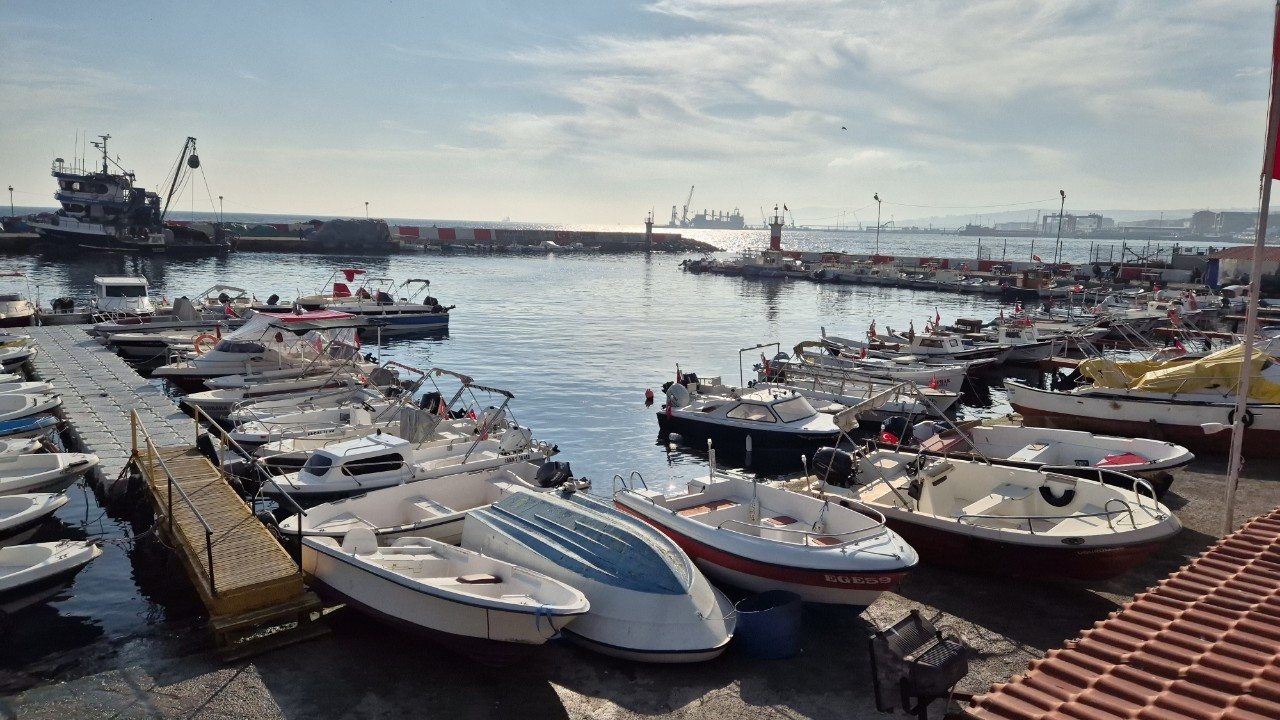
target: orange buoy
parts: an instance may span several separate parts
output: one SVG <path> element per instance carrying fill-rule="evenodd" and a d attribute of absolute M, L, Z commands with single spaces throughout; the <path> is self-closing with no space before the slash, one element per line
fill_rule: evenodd
<path fill-rule="evenodd" d="M 207 351 L 202 347 L 205 343 L 207 341 L 216 345 L 218 339 L 212 335 L 207 334 L 203 334 L 195 338 L 193 345 L 195 350 L 198 355 L 202 355 Z"/>

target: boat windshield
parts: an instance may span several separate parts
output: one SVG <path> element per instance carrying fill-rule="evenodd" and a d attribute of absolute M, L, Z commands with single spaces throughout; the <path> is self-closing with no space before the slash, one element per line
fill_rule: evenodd
<path fill-rule="evenodd" d="M 774 410 L 783 422 L 790 422 L 807 418 L 812 416 L 817 413 L 805 398 L 797 396 L 772 405 Z"/>
<path fill-rule="evenodd" d="M 144 285 L 107 285 L 103 287 L 103 293 L 105 297 L 147 297 L 147 287 Z"/>
<path fill-rule="evenodd" d="M 216 344 L 214 350 L 227 353 L 245 353 L 249 354 L 260 353 L 266 353 L 266 348 L 262 344 L 251 342 L 239 341 L 224 339 Z"/>
<path fill-rule="evenodd" d="M 777 421 L 768 406 L 756 403 L 746 403 L 744 402 L 731 409 L 726 413 L 726 417 L 734 419 L 758 422 L 765 422 L 772 423 Z"/>
<path fill-rule="evenodd" d="M 333 465 L 333 458 L 329 456 L 316 453 L 310 456 L 304 464 L 303 471 L 315 477 L 323 477 Z"/>

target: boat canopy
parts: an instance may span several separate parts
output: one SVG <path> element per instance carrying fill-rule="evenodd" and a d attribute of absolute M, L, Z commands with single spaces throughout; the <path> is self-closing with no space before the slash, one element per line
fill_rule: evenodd
<path fill-rule="evenodd" d="M 1243 345 L 1238 344 L 1196 360 L 1179 362 L 1159 361 L 1118 362 L 1100 358 L 1087 359 L 1079 364 L 1079 371 L 1082 376 L 1093 381 L 1095 388 L 1124 388 L 1147 392 L 1185 393 L 1203 391 L 1215 391 L 1225 396 L 1232 394 L 1237 386 L 1244 357 Z M 1262 402 L 1280 403 L 1280 368 L 1271 357 L 1255 349 L 1249 395 L 1250 399 Z"/>

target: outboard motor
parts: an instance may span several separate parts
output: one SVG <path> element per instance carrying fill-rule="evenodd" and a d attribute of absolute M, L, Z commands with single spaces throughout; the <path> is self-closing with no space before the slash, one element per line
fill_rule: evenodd
<path fill-rule="evenodd" d="M 906 417 L 894 415 L 882 423 L 882 431 L 889 433 L 898 438 L 901 445 L 908 445 L 912 444 L 912 426 Z"/>
<path fill-rule="evenodd" d="M 61 297 L 51 300 L 51 306 L 54 311 L 62 311 L 69 312 L 74 310 L 75 304 L 74 299 L 67 297 Z"/>
<path fill-rule="evenodd" d="M 419 407 L 424 410 L 434 413 L 439 413 L 441 404 L 443 401 L 442 393 L 436 391 L 432 391 L 424 394 L 419 401 Z"/>
<path fill-rule="evenodd" d="M 535 480 L 539 486 L 544 488 L 559 487 L 573 479 L 572 471 L 568 462 L 556 461 L 546 461 L 539 467 L 535 475 Z"/>
<path fill-rule="evenodd" d="M 817 478 L 831 485 L 842 487 L 850 487 L 856 484 L 857 463 L 853 454 L 847 451 L 829 447 L 822 447 L 815 452 L 811 464 L 812 469 Z"/>
<path fill-rule="evenodd" d="M 225 292 L 220 292 L 218 297 L 218 301 L 224 306 L 231 302 L 232 298 Z"/>
<path fill-rule="evenodd" d="M 277 305 L 280 299 L 279 294 L 273 294 L 268 297 L 267 301 L 267 305 L 272 306 Z"/>

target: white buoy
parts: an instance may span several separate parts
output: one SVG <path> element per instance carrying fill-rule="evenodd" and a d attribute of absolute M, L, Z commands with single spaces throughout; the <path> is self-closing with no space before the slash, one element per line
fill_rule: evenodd
<path fill-rule="evenodd" d="M 682 444 L 683 440 L 681 434 L 677 433 L 669 433 L 668 438 L 668 444 L 670 448 L 675 448 Z"/>

